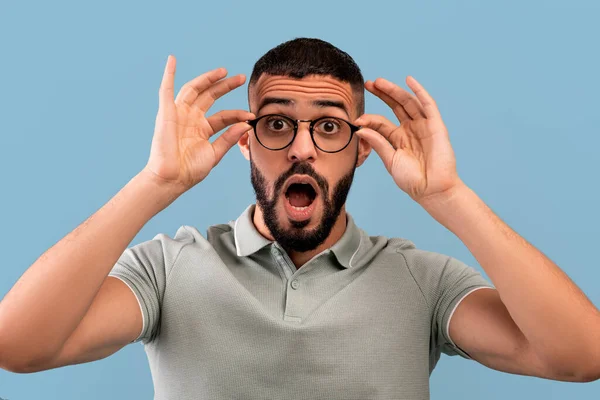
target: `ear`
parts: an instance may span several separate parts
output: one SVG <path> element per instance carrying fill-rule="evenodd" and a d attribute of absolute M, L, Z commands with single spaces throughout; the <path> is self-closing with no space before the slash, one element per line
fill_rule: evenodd
<path fill-rule="evenodd" d="M 362 165 L 369 155 L 371 153 L 372 147 L 367 141 L 362 138 L 359 138 L 358 147 L 358 155 L 356 164 L 356 168 Z"/>
<path fill-rule="evenodd" d="M 249 131 L 246 131 L 241 137 L 238 141 L 238 145 L 242 154 L 248 161 L 250 160 L 249 145 L 249 140 L 250 142 L 249 135 Z"/>

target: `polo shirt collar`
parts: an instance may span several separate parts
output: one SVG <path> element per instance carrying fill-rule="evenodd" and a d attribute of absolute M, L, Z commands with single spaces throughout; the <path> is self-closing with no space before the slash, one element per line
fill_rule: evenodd
<path fill-rule="evenodd" d="M 234 229 L 234 238 L 237 256 L 248 256 L 254 253 L 273 242 L 258 232 L 252 220 L 254 212 L 255 204 L 250 204 L 245 210 L 237 219 L 233 227 Z"/>
<path fill-rule="evenodd" d="M 237 256 L 248 256 L 258 251 L 273 242 L 259 233 L 254 224 L 253 219 L 255 204 L 251 204 L 245 210 L 237 219 L 233 225 L 234 231 L 234 238 Z M 340 239 L 327 251 L 331 251 L 342 266 L 346 268 L 350 268 L 354 266 L 355 257 L 359 250 L 362 241 L 361 231 L 356 225 L 351 215 L 346 212 L 347 220 L 346 230 Z"/>

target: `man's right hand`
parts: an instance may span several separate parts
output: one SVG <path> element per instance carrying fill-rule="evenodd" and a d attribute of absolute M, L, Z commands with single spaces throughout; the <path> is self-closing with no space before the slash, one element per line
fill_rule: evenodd
<path fill-rule="evenodd" d="M 215 100 L 243 84 L 246 79 L 242 74 L 225 79 L 226 71 L 221 68 L 202 75 L 185 84 L 174 101 L 173 96 L 175 58 L 169 56 L 160 89 L 159 107 L 149 161 L 140 173 L 132 178 L 111 200 L 84 222 L 49 249 L 30 266 L 0 302 L 0 368 L 14 372 L 27 373 L 102 359 L 130 343 L 142 332 L 144 320 L 136 295 L 126 283 L 109 274 L 131 242 L 145 224 L 170 201 L 202 180 L 251 126 L 242 121 L 254 118 L 253 114 L 240 110 L 221 111 L 207 118 L 205 114 Z M 231 124 L 228 130 L 211 143 L 208 138 Z M 155 182 L 166 190 L 159 195 Z M 148 277 L 144 284 L 156 284 Z M 143 267 L 149 271 L 153 268 L 148 264 Z"/>
<path fill-rule="evenodd" d="M 204 179 L 242 135 L 252 128 L 245 121 L 255 118 L 254 114 L 243 110 L 223 110 L 209 117 L 204 116 L 216 99 L 244 84 L 245 76 L 241 74 L 226 78 L 227 72 L 223 67 L 205 73 L 184 84 L 174 101 L 174 80 L 176 65 L 175 57 L 169 55 L 159 91 L 159 106 L 149 160 L 144 169 L 154 179 L 158 182 L 175 188 L 183 193 Z M 230 128 L 211 143 L 209 138 L 231 124 Z"/>

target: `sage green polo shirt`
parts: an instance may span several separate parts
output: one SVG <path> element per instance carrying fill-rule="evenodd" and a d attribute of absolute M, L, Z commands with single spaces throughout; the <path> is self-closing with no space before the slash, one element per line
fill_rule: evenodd
<path fill-rule="evenodd" d="M 466 295 L 481 287 L 494 287 L 474 269 L 449 256 L 418 249 L 410 240 L 369 235 L 357 226 L 349 213 L 345 232 L 338 242 L 297 269 L 279 244 L 266 239 L 257 231 L 252 221 L 254 208 L 251 204 L 236 221 L 209 227 L 205 238 L 194 226 L 182 225 L 173 238 L 161 233 L 152 239 L 127 248 L 109 274 L 123 280 L 137 297 L 143 316 L 143 328 L 135 342 L 143 343 L 150 365 L 156 400 L 216 399 L 429 399 L 429 376 L 442 353 L 469 357 L 454 345 L 448 333 L 449 321 L 456 306 Z"/>

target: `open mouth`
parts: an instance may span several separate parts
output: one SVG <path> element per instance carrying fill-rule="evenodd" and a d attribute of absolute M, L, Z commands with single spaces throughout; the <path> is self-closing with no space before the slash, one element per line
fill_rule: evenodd
<path fill-rule="evenodd" d="M 288 215 L 291 219 L 299 221 L 310 218 L 314 210 L 316 201 L 318 194 L 312 179 L 304 177 L 292 177 L 290 180 L 284 193 L 285 197 L 285 208 Z"/>
<path fill-rule="evenodd" d="M 316 196 L 316 192 L 311 184 L 305 183 L 292 183 L 288 188 L 285 195 L 288 200 L 293 207 L 300 208 L 308 207 L 314 200 Z"/>

